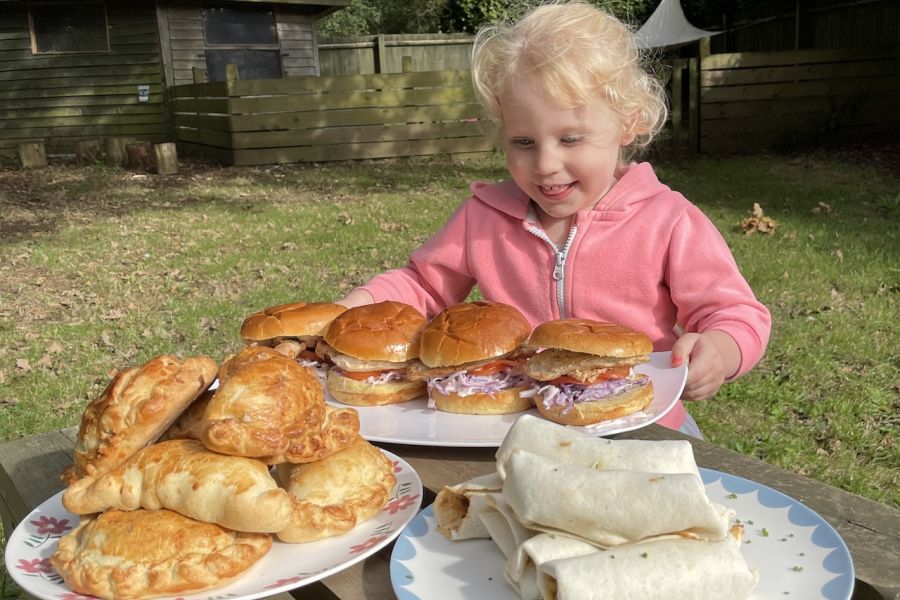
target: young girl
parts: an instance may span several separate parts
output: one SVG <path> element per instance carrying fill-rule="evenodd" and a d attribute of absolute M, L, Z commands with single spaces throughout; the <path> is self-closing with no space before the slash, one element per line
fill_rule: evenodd
<path fill-rule="evenodd" d="M 724 382 L 744 374 L 762 357 L 770 333 L 770 313 L 754 296 L 717 229 L 694 205 L 659 181 L 648 163 L 626 163 L 623 159 L 631 149 L 648 144 L 665 120 L 664 92 L 654 78 L 642 70 L 630 31 L 613 17 L 583 2 L 539 6 L 515 24 L 490 28 L 478 34 L 473 57 L 474 86 L 488 113 L 501 127 L 511 180 L 498 183 L 473 183 L 470 196 L 432 238 L 414 252 L 407 266 L 378 275 L 338 302 L 350 306 L 391 299 L 411 304 L 430 317 L 449 305 L 463 301 L 476 283 L 485 299 L 515 305 L 533 325 L 553 319 L 575 317 L 619 323 L 649 334 L 656 351 L 671 350 L 674 367 L 689 361 L 689 377 L 681 399 L 694 400 L 712 397 Z M 699 430 L 680 402 L 659 423 L 699 437 Z"/>

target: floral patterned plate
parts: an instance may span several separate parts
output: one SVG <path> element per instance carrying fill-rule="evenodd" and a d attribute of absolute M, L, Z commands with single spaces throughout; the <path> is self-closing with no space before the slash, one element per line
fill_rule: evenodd
<path fill-rule="evenodd" d="M 289 544 L 276 541 L 268 554 L 238 579 L 228 585 L 194 594 L 179 596 L 179 600 L 201 600 L 224 599 L 247 600 L 269 596 L 323 579 L 364 559 L 391 542 L 417 513 L 422 499 L 422 483 L 410 465 L 392 453 L 382 450 L 393 463 L 397 484 L 392 495 L 380 513 L 342 536 L 301 544 Z M 75 593 L 67 587 L 50 563 L 50 557 L 56 549 L 57 541 L 77 524 L 78 517 L 66 511 L 62 505 L 60 492 L 43 503 L 26 517 L 9 536 L 5 554 L 6 568 L 18 585 L 29 594 L 47 600 L 86 600 L 92 597 Z"/>

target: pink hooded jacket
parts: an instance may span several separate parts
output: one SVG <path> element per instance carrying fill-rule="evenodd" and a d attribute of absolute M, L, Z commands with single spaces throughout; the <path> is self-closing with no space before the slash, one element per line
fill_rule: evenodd
<path fill-rule="evenodd" d="M 756 300 L 719 231 L 697 207 L 659 181 L 648 163 L 624 165 L 616 184 L 593 209 L 577 212 L 565 248 L 557 248 L 546 236 L 530 209 L 530 199 L 511 181 L 471 184 L 472 196 L 457 209 L 442 229 L 413 253 L 407 266 L 375 276 L 362 287 L 378 302 L 390 299 L 407 303 L 430 317 L 449 306 L 463 301 L 476 283 L 484 299 L 516 306 L 533 326 L 552 319 L 578 317 L 619 323 L 648 334 L 656 351 L 670 350 L 678 337 L 679 324 L 686 332 L 704 332 L 715 328 L 729 333 L 741 350 L 741 364 L 732 379 L 749 371 L 763 355 L 770 334 L 771 318 L 768 309 Z M 683 423 L 686 412 L 681 402 L 658 422 L 676 430 Z"/>

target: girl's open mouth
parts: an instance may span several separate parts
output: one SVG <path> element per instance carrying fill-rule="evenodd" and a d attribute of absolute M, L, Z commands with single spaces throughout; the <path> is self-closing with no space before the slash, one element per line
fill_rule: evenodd
<path fill-rule="evenodd" d="M 567 184 L 549 185 L 538 185 L 538 188 L 545 197 L 552 198 L 558 198 L 567 195 L 570 190 L 574 188 L 575 184 L 576 183 L 572 182 Z"/>

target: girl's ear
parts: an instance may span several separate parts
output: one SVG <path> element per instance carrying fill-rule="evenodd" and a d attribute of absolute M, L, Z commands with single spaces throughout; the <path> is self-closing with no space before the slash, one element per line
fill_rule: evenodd
<path fill-rule="evenodd" d="M 619 143 L 620 147 L 625 147 L 634 142 L 637 136 L 638 115 L 634 113 L 622 121 L 622 134 Z"/>

